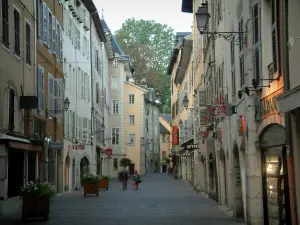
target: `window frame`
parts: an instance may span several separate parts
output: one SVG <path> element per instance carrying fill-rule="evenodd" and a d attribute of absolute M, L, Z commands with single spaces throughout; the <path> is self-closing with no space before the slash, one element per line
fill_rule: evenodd
<path fill-rule="evenodd" d="M 112 135 L 111 144 L 114 145 L 120 145 L 120 128 L 118 127 L 113 127 L 115 128 L 111 128 Z M 116 135 L 117 135 L 117 139 L 116 137 L 113 136 Z M 114 137 L 115 138 L 115 142 L 114 139 Z M 116 132 L 113 131 L 118 131 Z"/>
<path fill-rule="evenodd" d="M 129 104 L 135 104 L 135 94 L 129 94 Z M 131 99 L 131 97 L 134 97 Z M 132 100 L 133 99 L 133 100 Z"/>
<path fill-rule="evenodd" d="M 128 138 L 128 145 L 131 146 L 136 146 L 136 134 L 134 133 L 129 133 Z M 134 143 L 130 142 L 132 135 L 133 137 L 133 142 Z"/>
<path fill-rule="evenodd" d="M 2 0 L 1 3 L 1 17 L 2 23 L 1 21 L 2 31 L 2 46 L 9 51 L 11 50 L 9 50 L 10 44 L 10 38 L 9 25 L 10 21 L 9 14 L 10 16 L 9 12 L 9 8 L 10 4 L 9 5 L 9 0 L 7 0 L 7 21 L 4 20 L 3 6 L 4 0 Z M 7 26 L 8 32 L 4 32 L 4 26 L 5 22 L 7 22 Z M 7 42 L 4 41 L 4 35 L 6 35 L 5 37 L 7 38 Z"/>
<path fill-rule="evenodd" d="M 26 52 L 25 56 L 25 60 L 27 65 L 30 66 L 32 62 L 31 59 L 32 53 L 31 55 L 31 50 L 32 46 L 31 45 L 31 40 L 32 36 L 31 33 L 31 25 L 30 21 L 28 21 L 25 17 L 25 54 Z M 27 39 L 27 24 L 29 27 L 29 42 Z"/>
<path fill-rule="evenodd" d="M 20 11 L 14 4 L 13 9 L 13 14 L 14 30 L 14 54 L 19 57 L 20 57 L 21 53 L 21 16 Z M 19 47 L 19 52 L 16 52 L 16 26 L 15 21 L 16 23 L 15 18 L 15 11 L 18 12 L 19 18 L 19 29 L 18 33 L 19 37 L 18 43 Z"/>
<path fill-rule="evenodd" d="M 133 114 L 129 115 L 129 124 L 130 126 L 134 126 L 135 124 L 135 116 L 136 115 Z M 131 118 L 133 118 L 133 123 L 131 123 Z"/>
<path fill-rule="evenodd" d="M 119 108 L 120 104 L 120 100 L 118 99 L 113 99 L 112 102 L 112 114 L 119 114 L 119 110 L 120 106 Z M 115 110 L 115 106 L 114 103 L 117 102 L 117 106 Z"/>

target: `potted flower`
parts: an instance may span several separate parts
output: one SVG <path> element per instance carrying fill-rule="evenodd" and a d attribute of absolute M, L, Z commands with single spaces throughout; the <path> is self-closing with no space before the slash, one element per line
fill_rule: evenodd
<path fill-rule="evenodd" d="M 97 175 L 91 174 L 86 174 L 81 177 L 81 181 L 84 187 L 84 196 L 86 196 L 88 194 L 96 194 L 97 196 L 99 195 L 98 190 L 99 192 L 99 183 L 101 179 L 101 177 Z"/>
<path fill-rule="evenodd" d="M 22 198 L 22 219 L 23 221 L 27 219 L 28 218 L 35 218 L 42 217 L 46 220 L 50 219 L 49 218 L 50 204 L 50 200 L 55 194 L 55 192 L 51 184 L 44 182 L 36 182 L 30 181 L 20 188 L 20 195 Z"/>
<path fill-rule="evenodd" d="M 108 176 L 101 176 L 101 178 L 99 188 L 102 189 L 108 190 L 109 178 Z"/>

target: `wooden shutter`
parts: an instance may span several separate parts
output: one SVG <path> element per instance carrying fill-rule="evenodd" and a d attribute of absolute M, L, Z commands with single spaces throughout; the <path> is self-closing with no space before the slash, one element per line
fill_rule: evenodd
<path fill-rule="evenodd" d="M 207 89 L 201 88 L 203 89 L 199 89 L 198 92 L 199 93 L 198 98 L 199 101 L 198 104 L 200 107 L 203 107 L 207 105 L 206 90 Z"/>
<path fill-rule="evenodd" d="M 261 36 L 261 9 L 260 4 L 259 2 L 255 2 L 257 3 L 253 4 L 252 9 L 253 33 L 253 45 L 254 49 L 253 53 L 254 71 L 254 77 L 252 78 L 259 80 L 261 76 L 261 48 L 260 44 Z"/>
<path fill-rule="evenodd" d="M 55 55 L 56 51 L 56 21 L 55 16 L 52 16 L 52 51 Z"/>
<path fill-rule="evenodd" d="M 278 19 L 276 18 L 279 18 L 278 9 L 278 1 L 276 0 L 272 0 L 272 39 L 272 43 L 273 69 L 273 73 L 278 72 L 279 68 L 279 52 L 278 35 Z M 270 79 L 273 79 L 273 77 L 270 77 Z"/>
<path fill-rule="evenodd" d="M 63 58 L 63 41 L 62 28 L 63 27 L 59 26 L 60 30 L 59 43 L 60 43 L 59 46 L 60 46 L 59 48 L 60 52 L 59 50 L 60 58 L 60 62 L 62 62 Z"/>
<path fill-rule="evenodd" d="M 60 26 L 58 21 L 56 19 L 56 37 L 55 35 L 56 39 L 56 56 L 57 60 L 59 60 L 60 48 L 59 49 L 60 41 Z"/>
<path fill-rule="evenodd" d="M 52 27 L 50 27 L 53 22 L 53 19 L 52 19 L 54 16 L 49 8 L 48 8 L 47 12 L 48 16 L 48 22 L 49 20 L 48 29 L 47 40 L 48 46 L 51 50 L 52 40 L 52 31 L 53 33 Z M 53 49 L 53 46 L 52 47 Z"/>
<path fill-rule="evenodd" d="M 240 87 L 243 87 L 245 84 L 245 65 L 244 48 L 244 43 L 243 38 L 240 38 L 239 51 L 239 56 L 240 72 Z M 244 21 L 242 17 L 241 17 L 239 21 L 238 28 L 239 26 L 239 32 L 243 32 L 244 31 L 243 27 L 244 25 Z"/>
<path fill-rule="evenodd" d="M 38 11 L 37 9 L 38 13 L 38 37 L 41 39 L 43 39 L 43 2 L 40 0 L 38 0 Z"/>
<path fill-rule="evenodd" d="M 62 117 L 62 101 L 63 103 L 62 97 L 63 99 L 62 90 L 62 82 L 63 82 L 61 78 L 56 78 L 55 80 L 54 78 L 55 90 L 54 100 L 55 102 L 56 116 L 60 118 Z"/>
<path fill-rule="evenodd" d="M 207 114 L 207 109 L 200 109 L 200 125 L 207 125 L 207 118 L 206 120 Z"/>
<path fill-rule="evenodd" d="M 48 36 L 47 38 L 48 33 L 49 19 L 48 8 L 45 2 L 43 2 L 43 40 L 46 45 L 47 45 L 47 44 Z"/>
<path fill-rule="evenodd" d="M 38 109 L 42 111 L 44 110 L 44 70 L 39 64 L 38 69 Z"/>
<path fill-rule="evenodd" d="M 55 111 L 54 102 L 54 80 L 52 75 L 50 74 L 48 74 L 48 107 L 49 113 L 47 114 L 52 115 L 53 115 L 54 109 Z"/>

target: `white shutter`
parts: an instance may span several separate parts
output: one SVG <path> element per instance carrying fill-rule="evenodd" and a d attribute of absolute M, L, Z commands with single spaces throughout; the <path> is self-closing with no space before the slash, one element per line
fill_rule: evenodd
<path fill-rule="evenodd" d="M 206 120 L 207 113 L 207 109 L 200 109 L 200 125 L 207 125 L 207 118 Z"/>
<path fill-rule="evenodd" d="M 44 110 L 44 103 L 43 105 L 44 101 L 44 70 L 39 64 L 38 69 L 38 109 L 40 110 Z"/>
<path fill-rule="evenodd" d="M 61 118 L 62 116 L 62 80 L 61 78 L 58 78 L 54 79 L 55 88 L 55 92 L 54 97 L 55 106 L 56 114 L 55 112 L 56 117 L 57 117 Z"/>
<path fill-rule="evenodd" d="M 49 113 L 47 113 L 51 116 L 52 116 L 55 109 L 54 104 L 54 81 L 53 77 L 49 72 L 48 77 L 48 107 Z"/>
<path fill-rule="evenodd" d="M 56 58 L 59 59 L 60 51 L 59 47 L 60 43 L 60 26 L 57 20 L 56 21 Z"/>
<path fill-rule="evenodd" d="M 48 27 L 49 23 L 49 19 L 48 8 L 46 4 L 47 3 L 43 3 L 43 40 L 46 45 L 47 43 Z"/>
<path fill-rule="evenodd" d="M 51 25 L 53 20 L 52 19 L 54 16 L 49 8 L 48 9 L 48 14 L 47 12 L 48 16 L 48 23 L 49 21 L 48 27 L 47 42 L 48 47 L 51 48 L 52 42 L 51 44 L 52 36 L 51 37 L 52 33 L 53 32 L 51 27 L 50 27 Z M 50 16 L 51 13 L 51 18 Z M 51 19 L 52 21 L 50 21 Z M 52 47 L 53 49 L 53 46 Z"/>
<path fill-rule="evenodd" d="M 64 135 L 65 137 L 69 137 L 68 133 L 69 129 L 68 122 L 69 116 L 67 111 L 64 115 Z"/>
<path fill-rule="evenodd" d="M 207 89 L 202 88 L 198 90 L 199 95 L 198 96 L 198 104 L 201 108 L 202 107 L 207 105 L 206 90 Z"/>
<path fill-rule="evenodd" d="M 78 115 L 76 115 L 76 138 L 79 139 L 80 139 L 80 117 L 79 119 Z"/>
<path fill-rule="evenodd" d="M 85 79 L 84 74 L 82 69 L 81 71 L 81 98 L 85 99 L 86 95 L 85 97 Z"/>
<path fill-rule="evenodd" d="M 78 66 L 77 71 L 77 95 L 79 99 L 81 95 L 81 93 L 80 95 L 81 91 L 81 70 Z"/>
<path fill-rule="evenodd" d="M 55 55 L 56 51 L 56 20 L 54 16 L 52 16 L 52 51 Z"/>
<path fill-rule="evenodd" d="M 38 0 L 38 14 L 39 28 L 38 37 L 41 39 L 43 39 L 43 2 L 40 0 Z"/>
<path fill-rule="evenodd" d="M 63 37 L 62 32 L 62 28 L 60 25 L 60 53 L 59 51 L 60 55 L 60 60 L 62 63 L 63 57 Z"/>

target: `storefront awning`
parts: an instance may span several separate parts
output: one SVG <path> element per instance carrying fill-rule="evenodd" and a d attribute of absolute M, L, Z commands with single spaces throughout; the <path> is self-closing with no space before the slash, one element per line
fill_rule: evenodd
<path fill-rule="evenodd" d="M 18 137 L 5 134 L 3 134 L 0 136 L 0 140 L 9 140 L 21 142 L 26 143 L 32 143 L 27 139 Z"/>
<path fill-rule="evenodd" d="M 10 148 L 19 149 L 27 151 L 41 151 L 41 146 L 39 145 L 35 145 L 23 143 L 13 141 L 9 141 L 8 144 L 8 145 Z"/>
<path fill-rule="evenodd" d="M 298 85 L 298 86 L 286 92 L 277 98 L 278 106 L 278 112 L 283 113 L 288 112 L 297 108 L 300 107 L 300 100 L 299 102 L 300 96 L 300 85 Z"/>

